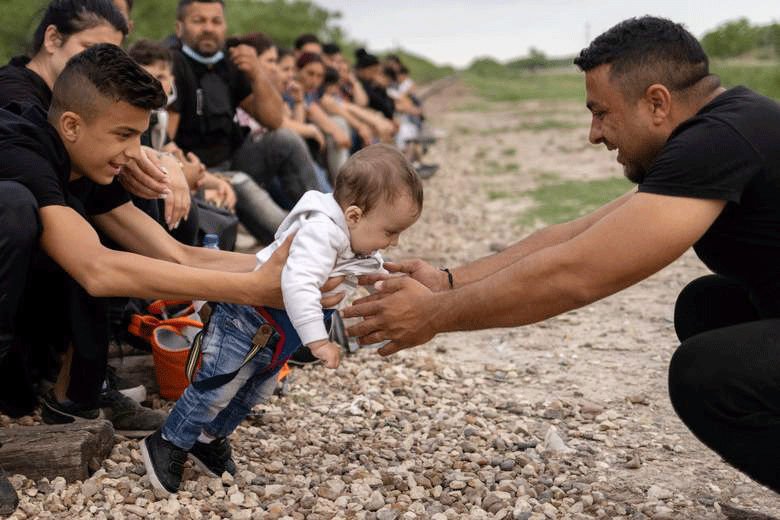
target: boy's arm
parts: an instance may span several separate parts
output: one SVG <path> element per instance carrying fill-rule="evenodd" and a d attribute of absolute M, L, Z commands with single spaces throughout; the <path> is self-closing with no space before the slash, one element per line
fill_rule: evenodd
<path fill-rule="evenodd" d="M 128 296 L 149 299 L 200 299 L 259 305 L 280 306 L 282 302 L 279 282 L 282 268 L 286 259 L 287 244 L 283 245 L 275 254 L 256 271 L 245 273 L 231 273 L 206 270 L 145 257 L 137 254 L 108 249 L 102 245 L 93 227 L 80 215 L 70 207 L 53 205 L 39 209 L 43 230 L 41 244 L 46 253 L 93 296 Z"/>

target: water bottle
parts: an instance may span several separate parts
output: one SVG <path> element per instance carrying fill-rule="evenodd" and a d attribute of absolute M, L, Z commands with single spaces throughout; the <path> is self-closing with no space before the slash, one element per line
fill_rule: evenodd
<path fill-rule="evenodd" d="M 203 236 L 202 243 L 202 247 L 210 249 L 220 249 L 219 244 L 219 235 L 216 233 L 207 233 Z"/>
<path fill-rule="evenodd" d="M 210 249 L 214 249 L 219 250 L 219 235 L 216 233 L 207 233 L 203 235 L 202 243 L 202 247 Z M 200 310 L 206 302 L 201 300 L 193 300 L 193 306 L 197 314 Z"/>

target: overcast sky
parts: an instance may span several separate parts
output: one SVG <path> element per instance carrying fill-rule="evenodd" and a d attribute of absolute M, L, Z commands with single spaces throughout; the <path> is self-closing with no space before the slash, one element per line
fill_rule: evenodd
<path fill-rule="evenodd" d="M 741 0 L 729 2 L 696 0 L 662 0 L 648 1 L 614 0 L 594 1 L 548 0 L 316 0 L 318 4 L 328 9 L 342 11 L 343 17 L 339 23 L 353 38 L 367 42 L 371 52 L 383 51 L 399 46 L 427 57 L 440 64 L 466 65 L 476 57 L 489 56 L 504 60 L 526 55 L 532 46 L 551 56 L 574 55 L 594 37 L 623 19 L 647 14 L 666 17 L 682 23 L 697 37 L 727 21 L 746 16 L 754 24 L 764 24 L 780 19 L 780 3 L 754 0 Z"/>

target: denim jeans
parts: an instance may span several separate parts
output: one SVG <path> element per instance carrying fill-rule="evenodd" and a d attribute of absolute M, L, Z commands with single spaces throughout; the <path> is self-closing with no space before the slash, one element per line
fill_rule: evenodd
<path fill-rule="evenodd" d="M 284 361 L 298 349 L 301 342 L 284 311 L 264 309 L 265 318 L 253 306 L 219 303 L 213 310 L 206 333 L 203 339 L 201 366 L 194 379 L 198 380 L 235 371 L 241 364 L 259 327 L 270 321 L 283 330 L 282 338 L 283 344 L 275 364 L 273 359 L 276 351 L 268 348 L 262 350 L 245 366 L 241 369 L 233 380 L 220 387 L 210 390 L 198 391 L 191 385 L 187 387 L 171 412 L 163 428 L 164 437 L 183 450 L 191 449 L 201 432 L 217 437 L 224 437 L 233 432 L 263 396 L 262 387 L 267 379 L 276 375 Z"/>

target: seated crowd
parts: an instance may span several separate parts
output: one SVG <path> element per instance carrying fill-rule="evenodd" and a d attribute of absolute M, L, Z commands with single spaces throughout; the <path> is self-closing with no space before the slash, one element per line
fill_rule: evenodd
<path fill-rule="evenodd" d="M 259 244 L 270 244 L 279 225 L 307 191 L 332 192 L 338 172 L 355 152 L 377 143 L 396 146 L 424 179 L 436 170 L 420 166 L 423 112 L 407 70 L 395 55 L 381 59 L 359 48 L 353 66 L 336 43 L 323 43 L 313 34 L 300 35 L 292 49 L 281 48 L 261 31 L 229 37 L 223 0 L 180 0 L 174 20 L 175 34 L 164 41 L 137 40 L 122 57 L 103 44 L 121 46 L 132 28 L 132 0 L 51 0 L 38 25 L 29 56 L 17 56 L 0 70 L 0 153 L 5 153 L 0 170 L 0 355 L 0 413 L 15 417 L 31 414 L 41 402 L 43 422 L 55 424 L 106 416 L 119 432 L 142 437 L 161 428 L 166 416 L 137 404 L 109 383 L 107 356 L 115 316 L 122 316 L 130 298 L 174 297 L 260 304 L 277 303 L 279 266 L 275 255 L 258 269 L 254 255 L 204 251 L 199 245 L 215 212 L 238 220 Z M 87 104 L 94 89 L 95 105 L 112 103 L 112 113 L 138 117 L 151 111 L 150 124 L 111 126 L 109 140 L 98 140 L 97 133 L 121 118 Z M 15 506 L 16 494 L 3 475 L 0 479 L 0 513 Z M 40 327 L 41 304 L 62 310 Z M 233 250 L 236 236 L 224 235 L 221 249 Z M 94 47 L 92 54 L 75 65 L 73 58 Z M 96 164 L 110 153 L 117 153 L 102 166 Z M 138 150 L 131 147 L 138 137 L 144 146 Z"/>

